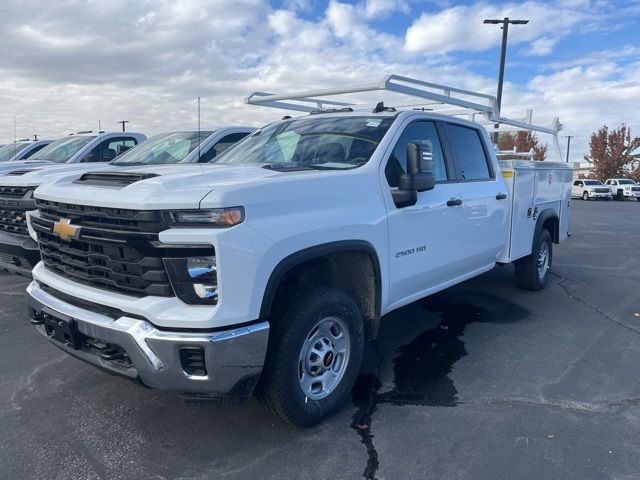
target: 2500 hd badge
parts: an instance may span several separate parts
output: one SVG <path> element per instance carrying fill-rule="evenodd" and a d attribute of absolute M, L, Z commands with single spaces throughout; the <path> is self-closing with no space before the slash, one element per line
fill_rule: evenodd
<path fill-rule="evenodd" d="M 414 253 L 418 253 L 422 252 L 426 250 L 426 245 L 422 245 L 414 248 L 402 251 L 396 252 L 395 254 L 395 258 L 398 258 L 414 254 Z"/>

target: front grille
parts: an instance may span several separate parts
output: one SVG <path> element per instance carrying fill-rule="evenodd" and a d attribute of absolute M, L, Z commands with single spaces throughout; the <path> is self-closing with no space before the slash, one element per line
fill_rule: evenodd
<path fill-rule="evenodd" d="M 0 231 L 26 236 L 28 234 L 26 220 L 26 212 L 19 210 L 4 210 L 0 210 Z"/>
<path fill-rule="evenodd" d="M 25 196 L 28 191 L 35 187 L 22 187 L 4 186 L 0 186 L 0 197 L 21 198 Z"/>
<path fill-rule="evenodd" d="M 144 211 L 76 205 L 41 200 L 37 200 L 39 214 L 32 216 L 32 224 L 37 233 L 42 258 L 46 268 L 71 280 L 103 289 L 140 297 L 145 295 L 172 296 L 173 292 L 162 258 L 167 252 L 158 241 L 158 233 L 167 228 L 160 211 Z M 63 239 L 52 231 L 54 224 L 62 219 L 71 220 L 71 224 L 81 228 L 75 238 Z"/>
<path fill-rule="evenodd" d="M 597 193 L 609 193 L 609 189 L 607 188 L 597 188 L 593 190 Z"/>
<path fill-rule="evenodd" d="M 640 187 L 632 187 L 631 190 L 634 191 L 640 191 Z"/>
<path fill-rule="evenodd" d="M 0 232 L 5 232 L 24 236 L 28 235 L 26 219 L 26 211 L 34 209 L 33 198 L 25 198 L 37 187 L 33 186 L 6 186 L 0 186 Z"/>

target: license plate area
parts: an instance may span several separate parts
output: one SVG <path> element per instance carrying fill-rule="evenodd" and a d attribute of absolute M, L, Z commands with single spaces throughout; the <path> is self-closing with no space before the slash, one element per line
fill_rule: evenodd
<path fill-rule="evenodd" d="M 41 318 L 47 335 L 53 340 L 73 349 L 80 349 L 82 345 L 82 335 L 78 332 L 76 322 L 72 317 L 53 311 L 45 307 L 41 313 Z"/>

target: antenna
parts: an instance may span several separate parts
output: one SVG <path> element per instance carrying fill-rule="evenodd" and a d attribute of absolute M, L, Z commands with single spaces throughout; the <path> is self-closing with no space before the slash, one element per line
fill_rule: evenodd
<path fill-rule="evenodd" d="M 98 154 L 98 161 L 100 161 L 102 160 L 103 152 L 103 148 L 101 145 L 101 133 L 102 135 L 101 123 L 100 119 L 98 120 L 99 126 L 98 131 L 99 135 Z"/>
<path fill-rule="evenodd" d="M 200 106 L 200 96 L 198 96 L 197 99 L 197 104 L 198 124 L 198 162 L 200 162 L 201 156 L 201 148 L 200 144 L 201 132 L 201 127 Z"/>

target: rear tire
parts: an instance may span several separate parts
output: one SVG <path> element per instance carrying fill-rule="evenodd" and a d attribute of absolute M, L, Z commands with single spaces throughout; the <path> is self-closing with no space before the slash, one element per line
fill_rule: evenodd
<path fill-rule="evenodd" d="M 516 283 L 521 288 L 536 291 L 542 289 L 547 283 L 550 273 L 550 269 L 552 261 L 552 240 L 551 235 L 548 230 L 543 229 L 535 242 L 533 250 L 531 254 L 514 262 L 516 279 Z"/>
<path fill-rule="evenodd" d="M 269 412 L 285 422 L 302 427 L 310 427 L 322 421 L 340 409 L 349 397 L 359 371 L 364 348 L 364 334 L 363 321 L 358 307 L 351 297 L 342 292 L 320 285 L 310 288 L 292 290 L 280 301 L 273 314 L 269 344 L 264 369 L 256 392 L 259 400 Z"/>
<path fill-rule="evenodd" d="M 586 201 L 590 200 L 589 199 L 589 195 L 587 191 L 584 191 L 583 196 L 582 194 L 582 199 Z"/>

